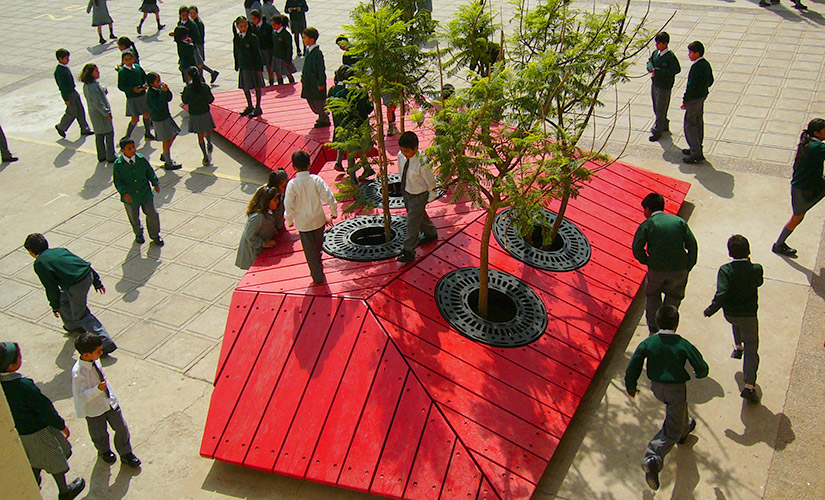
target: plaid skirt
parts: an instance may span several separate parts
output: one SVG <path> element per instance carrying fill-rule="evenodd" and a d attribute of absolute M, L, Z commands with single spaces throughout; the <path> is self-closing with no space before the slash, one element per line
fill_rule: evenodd
<path fill-rule="evenodd" d="M 29 461 L 31 467 L 44 470 L 50 474 L 59 474 L 67 472 L 69 468 L 67 460 L 71 455 L 71 446 L 61 432 L 50 426 L 33 433 L 19 436 Z"/>

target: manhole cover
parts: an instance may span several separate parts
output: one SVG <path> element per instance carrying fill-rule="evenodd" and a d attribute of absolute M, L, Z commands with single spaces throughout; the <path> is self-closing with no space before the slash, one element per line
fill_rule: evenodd
<path fill-rule="evenodd" d="M 547 249 L 540 248 L 540 227 L 537 233 L 529 238 L 522 237 L 510 223 L 509 215 L 510 209 L 506 209 L 499 213 L 495 219 L 493 231 L 494 236 L 499 245 L 512 256 L 518 260 L 538 269 L 561 272 L 574 270 L 582 267 L 589 261 L 591 254 L 591 247 L 587 239 L 580 229 L 566 218 L 562 221 L 557 239 L 558 245 Z M 544 216 L 551 226 L 556 219 L 557 213 L 547 210 L 543 210 Z M 535 247 L 529 240 L 536 240 Z"/>
<path fill-rule="evenodd" d="M 477 304 L 480 272 L 478 268 L 462 268 L 444 275 L 438 282 L 435 289 L 435 298 L 439 311 L 449 324 L 463 335 L 475 341 L 498 347 L 518 347 L 534 342 L 542 336 L 548 325 L 546 308 L 537 295 L 527 284 L 512 275 L 494 270 L 489 271 L 489 319 L 485 319 L 477 314 Z"/>
<path fill-rule="evenodd" d="M 345 260 L 365 262 L 382 260 L 397 257 L 403 252 L 403 242 L 406 232 L 406 217 L 395 215 L 391 215 L 391 240 L 385 243 L 383 215 L 365 215 L 348 219 L 336 224 L 324 233 L 323 250 L 331 255 Z"/>
<path fill-rule="evenodd" d="M 376 178 L 360 186 L 356 192 L 356 196 L 362 204 L 376 207 L 382 207 L 381 185 L 380 180 Z M 390 209 L 399 209 L 404 208 L 403 196 L 401 192 L 400 175 L 397 173 L 390 173 L 388 176 L 389 189 L 388 196 Z M 437 199 L 445 194 L 444 190 L 439 188 L 437 191 Z"/>

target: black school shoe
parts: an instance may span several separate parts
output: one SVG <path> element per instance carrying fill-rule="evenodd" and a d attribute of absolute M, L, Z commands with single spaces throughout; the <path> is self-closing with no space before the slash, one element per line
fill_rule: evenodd
<path fill-rule="evenodd" d="M 774 243 L 772 247 L 772 252 L 780 255 L 784 255 L 790 257 L 796 257 L 797 254 L 797 250 L 790 247 L 785 243 Z"/>
<path fill-rule="evenodd" d="M 735 348 L 731 354 L 730 358 L 735 359 L 742 359 L 743 355 L 743 349 L 741 349 Z"/>
<path fill-rule="evenodd" d="M 262 110 L 260 107 L 256 107 L 249 115 L 250 117 L 254 117 L 261 116 L 262 114 Z"/>
<path fill-rule="evenodd" d="M 159 236 L 155 239 L 153 239 L 153 243 L 157 246 L 160 247 L 164 246 L 165 243 L 161 236 Z"/>
<path fill-rule="evenodd" d="M 752 403 L 759 403 L 759 397 L 754 389 L 745 388 L 741 391 L 740 396 L 746 400 Z"/>
<path fill-rule="evenodd" d="M 694 418 L 689 417 L 688 424 L 688 428 L 684 435 L 676 442 L 679 444 L 684 444 L 686 441 L 689 435 L 694 431 L 696 427 L 696 422 Z"/>
<path fill-rule="evenodd" d="M 72 500 L 78 496 L 85 488 L 85 480 L 78 477 L 68 485 L 68 490 L 64 493 L 60 493 L 58 497 L 59 500 Z"/>
<path fill-rule="evenodd" d="M 645 473 L 645 479 L 649 487 L 654 490 L 658 490 L 659 486 L 658 468 L 654 457 L 647 457 L 643 463 L 642 467 Z"/>
<path fill-rule="evenodd" d="M 116 458 L 115 454 L 110 451 L 106 452 L 102 452 L 98 453 L 98 455 L 102 461 L 103 461 L 108 464 L 113 464 L 116 462 Z"/>
<path fill-rule="evenodd" d="M 124 464 L 134 468 L 137 468 L 141 466 L 141 462 L 133 453 L 129 453 L 129 454 L 121 456 L 121 462 Z"/>
<path fill-rule="evenodd" d="M 240 114 L 240 116 L 247 116 L 254 112 L 254 108 L 252 107 L 246 107 Z"/>
<path fill-rule="evenodd" d="M 700 154 L 696 155 L 691 155 L 683 157 L 683 162 L 686 163 L 690 164 L 699 163 L 705 160 L 704 156 Z"/>
<path fill-rule="evenodd" d="M 402 253 L 397 259 L 397 261 L 404 263 L 409 263 L 414 261 L 415 259 L 415 254 L 412 252 L 402 251 Z"/>

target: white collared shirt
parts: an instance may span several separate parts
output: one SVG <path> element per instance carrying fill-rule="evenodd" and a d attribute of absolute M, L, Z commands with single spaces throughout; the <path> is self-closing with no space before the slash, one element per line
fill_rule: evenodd
<path fill-rule="evenodd" d="M 428 191 L 430 192 L 429 201 L 435 200 L 436 190 L 436 180 L 426 157 L 419 150 L 413 157 L 409 159 L 405 189 L 406 192 L 412 195 L 420 194 Z M 397 165 L 399 176 L 403 176 L 403 168 L 404 162 L 407 158 L 400 152 L 397 159 Z"/>
<path fill-rule="evenodd" d="M 317 42 L 312 45 L 307 47 L 306 48 L 306 52 L 309 52 L 313 50 L 318 46 Z"/>
<path fill-rule="evenodd" d="M 705 58 L 702 56 L 701 56 L 695 60 L 691 62 L 692 65 L 701 60 Z"/>
<path fill-rule="evenodd" d="M 314 231 L 325 225 L 326 217 L 322 205 L 322 201 L 329 206 L 331 216 L 337 217 L 337 203 L 333 194 L 326 182 L 318 176 L 306 171 L 299 171 L 292 180 L 288 182 L 284 197 L 285 219 L 287 227 L 294 222 L 296 229 L 300 232 Z"/>
<path fill-rule="evenodd" d="M 106 392 L 99 389 L 100 377 L 94 368 L 93 362 L 78 359 L 72 369 L 72 390 L 77 418 L 96 417 L 101 415 L 110 409 L 119 407 L 119 403 L 110 384 L 106 381 L 110 397 L 106 398 Z M 98 360 L 94 363 L 100 366 Z"/>
<path fill-rule="evenodd" d="M 667 53 L 669 50 L 669 48 L 667 48 L 663 50 L 660 50 L 658 54 L 659 56 L 660 57 Z"/>
<path fill-rule="evenodd" d="M 674 330 L 668 329 L 660 329 L 657 333 L 657 334 L 662 335 L 676 335 L 676 333 Z"/>

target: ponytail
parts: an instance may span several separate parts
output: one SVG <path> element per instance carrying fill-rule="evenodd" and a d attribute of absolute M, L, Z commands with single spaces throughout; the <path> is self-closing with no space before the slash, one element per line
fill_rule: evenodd
<path fill-rule="evenodd" d="M 800 139 L 794 161 L 795 165 L 802 161 L 803 161 L 807 154 L 809 144 L 814 138 L 814 132 L 821 132 L 825 127 L 825 119 L 817 118 L 809 122 L 807 129 L 802 132 L 800 136 Z"/>

